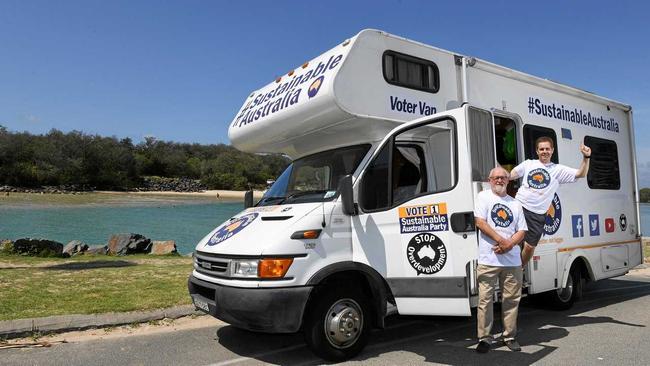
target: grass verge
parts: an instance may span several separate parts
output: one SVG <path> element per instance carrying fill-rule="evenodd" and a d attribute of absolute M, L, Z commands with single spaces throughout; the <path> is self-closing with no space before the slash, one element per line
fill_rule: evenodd
<path fill-rule="evenodd" d="M 187 291 L 187 279 L 192 269 L 192 259 L 187 257 L 169 256 L 135 256 L 123 257 L 101 256 L 83 256 L 66 259 L 25 257 L 9 255 L 0 255 L 0 320 L 5 320 L 69 314 L 86 314 L 148 310 L 192 303 Z"/>

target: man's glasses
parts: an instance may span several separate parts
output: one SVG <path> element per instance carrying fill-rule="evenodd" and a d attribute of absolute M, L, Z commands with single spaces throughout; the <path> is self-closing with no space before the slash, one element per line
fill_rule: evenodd
<path fill-rule="evenodd" d="M 489 177 L 489 179 L 494 181 L 503 180 L 505 181 L 509 179 L 508 178 L 507 176 L 496 176 L 494 177 Z"/>

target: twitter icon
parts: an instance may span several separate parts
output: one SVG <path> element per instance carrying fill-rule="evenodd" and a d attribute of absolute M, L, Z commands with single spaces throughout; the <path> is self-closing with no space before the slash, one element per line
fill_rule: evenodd
<path fill-rule="evenodd" d="M 598 236 L 600 235 L 599 228 L 599 216 L 595 214 L 590 214 L 589 217 L 589 226 L 590 236 Z"/>

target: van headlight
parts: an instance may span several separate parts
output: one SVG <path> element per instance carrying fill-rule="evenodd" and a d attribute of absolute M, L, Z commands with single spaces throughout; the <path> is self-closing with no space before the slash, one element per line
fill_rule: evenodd
<path fill-rule="evenodd" d="M 259 278 L 276 279 L 283 278 L 286 274 L 293 261 L 293 258 L 266 258 L 262 259 L 235 259 L 231 260 L 231 277 L 250 278 Z"/>
<path fill-rule="evenodd" d="M 233 259 L 231 263 L 232 272 L 231 270 L 232 277 L 237 277 L 254 278 L 258 276 L 259 259 Z"/>

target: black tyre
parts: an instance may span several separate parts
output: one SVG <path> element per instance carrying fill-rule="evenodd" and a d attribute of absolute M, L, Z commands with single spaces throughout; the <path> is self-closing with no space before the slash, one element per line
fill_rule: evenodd
<path fill-rule="evenodd" d="M 305 339 L 310 349 L 318 356 L 326 360 L 338 362 L 346 360 L 355 356 L 364 348 L 367 342 L 371 319 L 367 300 L 360 290 L 342 289 L 334 284 L 322 289 L 310 303 L 310 307 L 307 311 L 304 326 Z"/>
<path fill-rule="evenodd" d="M 557 289 L 553 291 L 548 292 L 547 295 L 548 304 L 555 310 L 566 310 L 572 307 L 576 300 L 578 300 L 582 295 L 582 277 L 581 272 L 578 266 L 574 265 L 570 271 L 566 287 Z"/>

